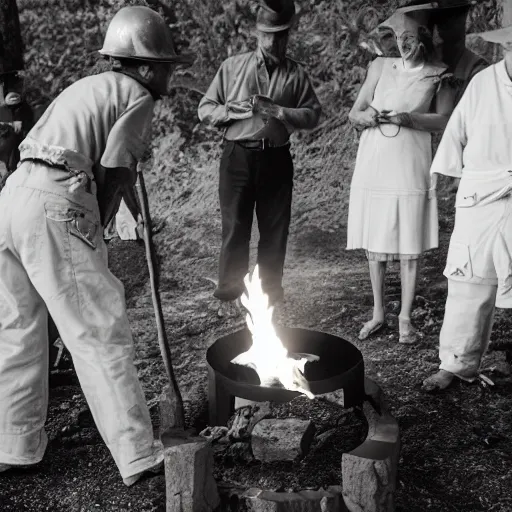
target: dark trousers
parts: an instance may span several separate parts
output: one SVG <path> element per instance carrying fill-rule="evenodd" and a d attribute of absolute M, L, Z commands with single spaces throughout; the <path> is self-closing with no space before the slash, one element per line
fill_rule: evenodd
<path fill-rule="evenodd" d="M 260 237 L 257 259 L 264 292 L 268 294 L 272 303 L 283 297 L 282 279 L 290 221 L 293 183 L 293 163 L 288 146 L 279 148 L 269 148 L 258 150 L 247 149 L 234 142 L 226 142 L 220 165 L 219 195 L 222 220 L 222 244 L 219 267 L 219 283 L 214 296 L 221 300 L 233 300 L 241 296 L 244 290 L 243 280 L 249 269 L 249 259 L 250 241 L 254 209 L 256 213 Z"/>

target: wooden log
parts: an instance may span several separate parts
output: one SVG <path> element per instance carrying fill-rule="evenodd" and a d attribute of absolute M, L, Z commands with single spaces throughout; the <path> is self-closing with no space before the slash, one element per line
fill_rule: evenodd
<path fill-rule="evenodd" d="M 256 424 L 252 432 L 251 444 L 254 457 L 258 460 L 266 462 L 287 460 L 292 461 L 305 456 L 308 452 L 315 432 L 315 427 L 311 421 L 306 421 L 293 418 L 285 419 L 263 419 Z"/>
<path fill-rule="evenodd" d="M 220 504 L 216 483 L 213 476 L 213 452 L 209 443 L 200 437 L 193 437 L 187 433 L 180 434 L 177 430 L 173 436 L 167 436 L 162 439 L 164 446 L 165 474 L 166 480 L 166 512 L 213 512 Z"/>

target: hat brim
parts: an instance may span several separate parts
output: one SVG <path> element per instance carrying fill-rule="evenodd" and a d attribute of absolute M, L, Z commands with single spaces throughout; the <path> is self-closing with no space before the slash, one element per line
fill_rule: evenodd
<path fill-rule="evenodd" d="M 438 2 L 428 2 L 430 3 L 425 2 L 420 5 L 405 5 L 399 9 L 410 9 L 425 8 L 426 5 L 430 6 L 429 9 L 430 10 L 438 12 L 439 11 L 444 11 L 450 9 L 470 8 L 474 6 L 478 3 L 476 0 L 463 0 L 455 2 L 451 5 L 440 6 Z"/>
<path fill-rule="evenodd" d="M 188 53 L 190 54 L 184 53 L 186 54 L 163 56 L 158 58 L 150 57 L 138 56 L 134 56 L 126 54 L 122 54 L 117 52 L 110 52 L 107 50 L 100 49 L 98 51 L 101 55 L 116 58 L 120 58 L 144 61 L 155 62 L 163 62 L 179 64 L 187 66 L 191 66 L 194 62 L 196 57 L 194 54 Z"/>
<path fill-rule="evenodd" d="M 503 28 L 485 32 L 474 34 L 477 36 L 489 42 L 502 45 L 512 45 L 512 26 Z"/>
<path fill-rule="evenodd" d="M 288 30 L 292 27 L 293 23 L 293 21 L 277 26 L 272 26 L 261 23 L 257 23 L 256 25 L 256 29 L 261 32 L 269 33 L 273 33 L 282 32 Z"/>

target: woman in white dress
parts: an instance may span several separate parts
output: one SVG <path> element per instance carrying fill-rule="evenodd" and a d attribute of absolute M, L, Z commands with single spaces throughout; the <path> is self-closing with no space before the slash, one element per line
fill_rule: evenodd
<path fill-rule="evenodd" d="M 454 89 L 445 78 L 447 66 L 431 61 L 434 50 L 428 24 L 428 10 L 403 7 L 379 27 L 392 28 L 401 58 L 378 58 L 371 63 L 367 76 L 349 116 L 350 121 L 362 132 L 351 186 L 348 224 L 347 249 L 365 249 L 368 258 L 374 299 L 373 318 L 362 327 L 358 339 L 365 339 L 385 326 L 384 284 L 387 261 L 400 261 L 402 291 L 399 330 L 401 343 L 415 343 L 417 334 L 410 320 L 417 278 L 418 260 L 422 253 L 438 246 L 438 222 L 435 190 L 431 187 L 429 171 L 432 159 L 431 133 L 444 130 L 453 108 Z"/>

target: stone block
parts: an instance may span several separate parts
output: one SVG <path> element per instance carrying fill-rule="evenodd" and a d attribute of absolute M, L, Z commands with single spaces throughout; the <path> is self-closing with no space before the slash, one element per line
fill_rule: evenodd
<path fill-rule="evenodd" d="M 220 502 L 216 483 L 213 477 L 213 452 L 209 443 L 200 437 L 193 437 L 186 433 L 175 431 L 173 436 L 168 431 L 163 439 L 166 483 L 166 512 L 212 512 L 219 506 Z"/>
<path fill-rule="evenodd" d="M 349 453 L 343 454 L 342 463 L 343 496 L 347 509 L 351 512 L 394 512 L 394 496 L 400 447 L 400 441 L 398 424 L 388 411 L 382 391 L 374 382 L 368 379 L 364 387 L 372 402 L 364 402 L 363 409 L 368 422 L 368 434 L 365 442 Z"/>
<path fill-rule="evenodd" d="M 264 462 L 279 461 L 291 461 L 304 456 L 308 453 L 315 432 L 315 428 L 312 422 L 291 418 L 289 419 L 263 419 L 256 424 L 252 432 L 251 444 L 253 453 L 256 459 Z"/>
<path fill-rule="evenodd" d="M 277 492 L 263 491 L 250 498 L 246 499 L 247 512 L 321 512 L 318 503 L 304 498 L 297 493 L 289 493 Z"/>
<path fill-rule="evenodd" d="M 300 491 L 298 494 L 308 501 L 313 501 L 317 503 L 319 512 L 342 512 L 346 511 L 343 502 L 341 487 L 339 492 L 331 492 L 328 490 L 321 489 L 317 491 Z"/>

